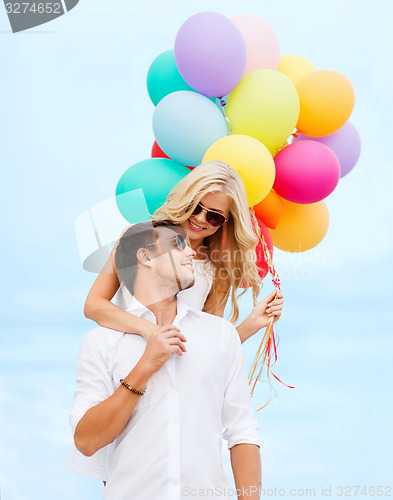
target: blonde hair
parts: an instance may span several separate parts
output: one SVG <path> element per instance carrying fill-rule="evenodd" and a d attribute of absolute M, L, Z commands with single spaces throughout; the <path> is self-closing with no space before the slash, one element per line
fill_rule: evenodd
<path fill-rule="evenodd" d="M 208 193 L 219 192 L 231 197 L 229 220 L 212 235 L 205 238 L 204 243 L 207 249 L 207 256 L 213 267 L 213 283 L 211 291 L 213 306 L 208 312 L 215 313 L 231 293 L 231 321 L 235 324 L 239 316 L 239 309 L 237 301 L 251 286 L 253 299 L 255 305 L 262 281 L 258 273 L 255 249 L 258 239 L 254 232 L 247 202 L 245 189 L 241 179 L 237 172 L 226 163 L 218 161 L 210 161 L 198 166 L 182 179 L 170 192 L 165 203 L 153 214 L 153 221 L 164 220 L 169 220 L 174 224 L 181 224 L 188 220 L 200 200 Z M 222 288 L 222 280 L 228 285 L 226 295 L 218 305 L 218 295 Z M 235 294 L 243 283 L 244 289 L 241 293 Z"/>

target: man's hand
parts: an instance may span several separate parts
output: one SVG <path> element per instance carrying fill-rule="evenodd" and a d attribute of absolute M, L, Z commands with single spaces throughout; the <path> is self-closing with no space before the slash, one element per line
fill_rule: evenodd
<path fill-rule="evenodd" d="M 150 336 L 143 354 L 138 364 L 144 367 L 153 374 L 159 370 L 166 362 L 174 352 L 175 353 L 182 356 L 186 349 L 184 343 L 186 339 L 179 329 L 173 325 L 165 325 L 155 330 Z"/>

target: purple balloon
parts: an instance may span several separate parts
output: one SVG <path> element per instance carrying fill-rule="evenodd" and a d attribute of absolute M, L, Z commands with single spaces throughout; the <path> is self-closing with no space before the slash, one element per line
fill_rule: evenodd
<path fill-rule="evenodd" d="M 231 92 L 239 82 L 244 72 L 246 61 L 246 48 L 243 36 L 238 28 L 231 20 L 220 14 L 212 12 L 203 12 L 190 17 L 181 27 L 176 37 L 174 50 L 176 64 L 183 79 L 196 91 L 208 97 L 221 97 Z"/>
<path fill-rule="evenodd" d="M 341 174 L 341 178 L 348 174 L 353 168 L 359 159 L 361 148 L 361 143 L 360 136 L 355 127 L 352 123 L 347 122 L 343 127 L 331 135 L 320 137 L 308 137 L 298 132 L 298 137 L 293 139 L 292 143 L 299 141 L 312 139 L 329 147 L 336 155 L 340 164 Z"/>

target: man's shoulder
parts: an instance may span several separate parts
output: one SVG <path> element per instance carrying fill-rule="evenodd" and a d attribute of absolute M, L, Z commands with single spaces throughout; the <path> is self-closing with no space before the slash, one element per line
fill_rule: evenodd
<path fill-rule="evenodd" d="M 231 322 L 226 319 L 222 317 L 218 316 L 202 311 L 195 309 L 191 309 L 190 308 L 188 312 L 196 317 L 200 318 L 202 321 L 207 322 L 214 324 L 220 324 L 224 326 L 233 326 Z"/>
<path fill-rule="evenodd" d="M 124 334 L 124 333 L 118 331 L 103 327 L 97 326 L 86 333 L 81 343 L 88 343 L 89 345 L 98 347 L 103 346 L 109 346 L 117 343 Z"/>
<path fill-rule="evenodd" d="M 211 330 L 219 332 L 225 331 L 229 335 L 239 336 L 233 324 L 228 320 L 224 318 L 208 313 L 198 310 L 193 310 L 189 309 L 189 315 L 200 322 L 200 324 Z"/>

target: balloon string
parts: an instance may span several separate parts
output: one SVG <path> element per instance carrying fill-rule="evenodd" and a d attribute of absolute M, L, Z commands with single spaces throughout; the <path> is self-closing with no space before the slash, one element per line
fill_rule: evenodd
<path fill-rule="evenodd" d="M 225 112 L 225 107 L 227 103 L 226 102 L 223 98 L 219 98 L 220 100 L 221 110 L 223 115 L 226 122 L 226 124 L 228 135 L 231 135 L 233 127 L 230 121 L 226 115 Z"/>
<path fill-rule="evenodd" d="M 258 365 L 261 354 L 262 347 L 264 344 L 266 337 L 268 333 L 268 329 L 266 329 L 266 330 L 263 337 L 256 355 L 254 359 L 254 362 L 251 368 L 251 373 L 249 376 L 249 384 L 250 386 L 253 379 L 254 374 Z"/>
<path fill-rule="evenodd" d="M 287 145 L 288 147 L 288 143 L 286 140 L 283 144 L 275 149 L 277 155 L 282 149 L 284 149 Z"/>
<path fill-rule="evenodd" d="M 273 372 L 270 373 L 280 382 L 284 385 L 289 388 L 295 388 L 294 386 L 290 386 L 281 381 Z"/>
<path fill-rule="evenodd" d="M 278 358 L 277 354 L 278 336 L 277 341 L 273 327 L 274 317 L 272 316 L 269 321 L 250 370 L 249 379 L 249 386 L 252 386 L 250 392 L 251 396 L 253 396 L 256 385 L 258 381 L 261 377 L 264 366 L 266 365 L 266 373 L 270 391 L 270 396 L 268 402 L 256 411 L 263 409 L 270 401 L 273 388 L 270 379 L 270 372 L 274 378 L 284 385 L 289 388 L 294 388 L 294 386 L 290 386 L 281 381 L 271 370 L 272 367 L 276 362 Z M 270 252 L 266 243 L 264 236 L 261 231 L 253 207 L 250 211 L 252 220 L 257 234 L 261 240 L 263 248 L 264 257 L 269 269 L 276 292 L 275 296 L 273 300 L 277 298 L 281 290 L 280 286 L 281 282 L 278 274 L 274 267 Z"/>
<path fill-rule="evenodd" d="M 262 373 L 263 368 L 267 358 L 267 362 L 268 374 L 270 369 L 271 350 L 272 340 L 272 330 L 273 318 L 270 318 L 268 325 L 258 351 L 257 359 L 252 372 L 249 382 L 250 386 L 253 381 L 253 377 L 255 372 L 257 368 L 259 369 L 258 374 L 255 378 L 253 386 L 251 390 L 251 396 L 252 396 L 257 382 L 260 377 Z"/>
<path fill-rule="evenodd" d="M 228 134 L 231 135 L 232 133 L 232 125 L 230 121 L 227 117 L 226 115 L 225 118 L 225 119 L 227 127 Z"/>

